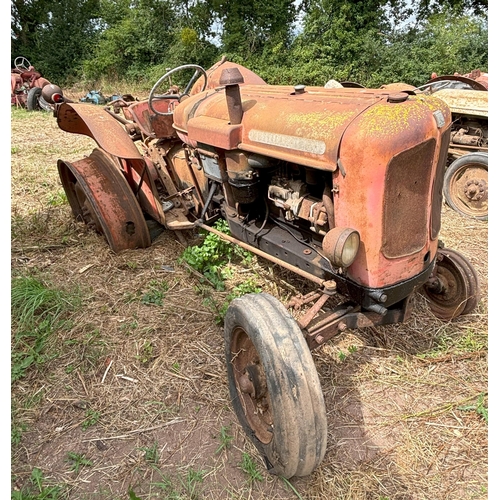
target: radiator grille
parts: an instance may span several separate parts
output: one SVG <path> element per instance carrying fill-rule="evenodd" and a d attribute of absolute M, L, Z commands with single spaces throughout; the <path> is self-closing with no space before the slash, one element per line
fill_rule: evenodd
<path fill-rule="evenodd" d="M 415 253 L 423 248 L 427 240 L 429 232 L 428 223 L 429 218 L 428 209 L 428 202 L 432 179 L 431 175 L 436 143 L 435 139 L 431 139 L 395 156 L 388 165 L 386 176 L 384 203 L 382 252 L 388 258 L 395 258 Z"/>

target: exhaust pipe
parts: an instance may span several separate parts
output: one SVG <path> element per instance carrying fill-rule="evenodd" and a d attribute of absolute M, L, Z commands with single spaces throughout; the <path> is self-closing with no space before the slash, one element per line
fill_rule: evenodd
<path fill-rule="evenodd" d="M 222 70 L 220 85 L 225 87 L 226 91 L 226 100 L 229 114 L 230 124 L 235 125 L 241 124 L 243 114 L 243 110 L 240 90 L 239 85 L 240 83 L 244 83 L 244 79 L 238 68 L 230 68 Z"/>

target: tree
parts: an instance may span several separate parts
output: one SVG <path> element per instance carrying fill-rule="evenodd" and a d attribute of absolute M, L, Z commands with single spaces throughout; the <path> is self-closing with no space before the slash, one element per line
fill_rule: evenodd
<path fill-rule="evenodd" d="M 38 31 L 48 20 L 48 16 L 49 8 L 52 4 L 52 0 L 34 0 L 30 2 L 23 0 L 11 0 L 11 38 L 12 42 L 11 46 L 12 56 L 13 60 L 17 56 L 22 55 L 30 60 L 35 58 L 36 54 L 35 49 Z"/>
<path fill-rule="evenodd" d="M 84 62 L 85 78 L 96 79 L 104 77 L 113 79 L 156 80 L 167 68 L 191 62 L 201 64 L 212 61 L 217 49 L 208 41 L 210 22 L 210 13 L 204 8 L 202 3 L 176 0 L 167 1 L 159 0 L 103 0 L 101 11 L 101 24 L 105 27 L 95 48 L 93 55 Z"/>
<path fill-rule="evenodd" d="M 379 68 L 372 75 L 370 81 L 374 86 L 395 81 L 402 81 L 417 86 L 424 84 L 430 79 L 431 73 L 435 72 L 439 75 L 448 75 L 456 72 L 463 74 L 478 69 L 488 72 L 488 32 L 486 22 L 481 18 L 459 15 L 450 10 L 430 16 L 418 30 L 411 28 L 396 35 L 387 46 Z"/>
<path fill-rule="evenodd" d="M 423 21 L 432 15 L 442 13 L 448 11 L 453 11 L 456 15 L 471 14 L 477 17 L 481 17 L 486 18 L 488 9 L 488 0 L 412 0 L 411 3 L 414 14 L 419 21 Z"/>
<path fill-rule="evenodd" d="M 184 64 L 198 64 L 205 67 L 210 67 L 218 57 L 219 51 L 214 42 L 216 35 L 214 28 L 215 15 L 207 1 L 197 0 L 174 0 L 173 3 L 177 15 L 173 25 L 174 41 L 165 57 L 171 67 L 173 67 Z"/>
<path fill-rule="evenodd" d="M 82 60 L 90 52 L 96 32 L 94 21 L 98 15 L 99 0 L 13 0 L 11 5 L 12 9 L 11 35 L 12 39 L 12 56 L 21 55 L 27 57 L 42 74 L 51 81 L 60 81 L 77 73 Z"/>
<path fill-rule="evenodd" d="M 294 42 L 294 58 L 300 68 L 301 84 L 323 84 L 330 79 L 359 81 L 365 79 L 368 68 L 376 64 L 383 47 L 382 33 L 389 28 L 388 12 L 384 8 L 388 2 L 379 0 L 372 0 L 352 2 L 344 0 L 312 0 L 303 5 L 304 13 L 303 30 Z"/>
<path fill-rule="evenodd" d="M 169 0 L 11 0 L 12 59 L 23 54 L 46 76 L 61 83 L 68 78 L 141 80 L 148 84 L 157 80 L 167 69 L 190 62 L 210 67 L 222 54 L 260 74 L 269 83 L 323 85 L 330 79 L 351 80 L 369 86 L 401 80 L 418 85 L 425 83 L 431 72 L 467 72 L 477 67 L 487 70 L 487 0 L 300 0 Z"/>
<path fill-rule="evenodd" d="M 349 2 L 345 0 L 309 0 L 301 6 L 304 10 L 304 28 L 293 44 L 294 76 L 296 83 L 323 85 L 331 78 L 341 81 L 350 80 L 368 86 L 377 87 L 382 84 L 401 81 L 418 86 L 426 82 L 433 71 L 443 74 L 447 71 L 467 72 L 477 67 L 484 69 L 487 65 L 487 29 L 485 17 L 462 13 L 464 2 L 448 2 L 456 4 L 454 9 L 440 7 L 438 12 L 420 20 L 412 14 L 416 7 L 423 8 L 424 2 L 414 2 L 414 5 L 399 0 L 385 1 Z"/>
<path fill-rule="evenodd" d="M 210 0 L 212 8 L 217 14 L 221 29 L 222 50 L 231 57 L 236 56 L 243 59 L 247 59 L 262 55 L 266 49 L 271 51 L 274 46 L 279 45 L 286 49 L 291 41 L 293 25 L 296 19 L 296 9 L 294 0 L 276 0 L 272 2 L 261 0 Z"/>

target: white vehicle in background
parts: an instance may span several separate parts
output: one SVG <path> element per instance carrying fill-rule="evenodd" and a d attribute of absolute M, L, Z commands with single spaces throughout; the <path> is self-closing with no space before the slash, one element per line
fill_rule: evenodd
<path fill-rule="evenodd" d="M 488 220 L 488 75 L 477 70 L 467 75 L 436 76 L 418 89 L 426 92 L 431 93 L 444 101 L 449 107 L 452 113 L 452 125 L 450 139 L 448 166 L 445 173 L 443 191 L 446 202 L 449 206 L 460 214 L 480 220 Z"/>

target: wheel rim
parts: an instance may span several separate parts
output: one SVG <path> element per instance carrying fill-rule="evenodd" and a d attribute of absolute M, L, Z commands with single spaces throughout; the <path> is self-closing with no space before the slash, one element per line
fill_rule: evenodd
<path fill-rule="evenodd" d="M 99 219 L 96 213 L 92 207 L 84 191 L 74 176 L 71 175 L 70 180 L 67 186 L 71 190 L 78 205 L 79 206 L 77 218 L 83 222 L 98 233 L 103 234 L 103 229 Z"/>
<path fill-rule="evenodd" d="M 430 308 L 437 317 L 444 320 L 450 320 L 462 314 L 468 305 L 468 301 L 471 297 L 471 290 L 470 281 L 462 260 L 457 258 L 455 254 L 451 253 L 447 254 L 441 252 L 438 257 L 437 269 L 435 274 L 424 287 L 424 292 L 430 302 Z"/>
<path fill-rule="evenodd" d="M 480 285 L 478 276 L 476 271 L 470 262 L 465 257 L 455 250 L 445 249 L 444 251 L 448 257 L 454 259 L 462 268 L 465 277 L 469 295 L 464 308 L 461 314 L 468 314 L 476 307 L 479 301 L 480 293 Z"/>
<path fill-rule="evenodd" d="M 66 162 L 62 160 L 58 161 L 59 175 L 74 216 L 105 236 L 111 248 L 114 252 L 135 248 L 144 248 L 150 245 L 151 241 L 147 225 L 140 207 L 131 189 L 121 171 L 117 169 L 111 158 L 107 157 L 101 150 L 95 149 L 88 157 L 73 163 Z"/>
<path fill-rule="evenodd" d="M 449 182 L 449 191 L 452 204 L 461 212 L 466 215 L 473 217 L 485 217 L 488 213 L 488 170 L 479 164 L 471 163 L 463 166 L 452 175 Z"/>
<path fill-rule="evenodd" d="M 265 444 L 270 443 L 273 437 L 272 427 L 273 423 L 273 416 L 270 404 L 265 373 L 256 349 L 244 329 L 239 327 L 234 330 L 231 345 L 231 352 L 233 353 L 232 364 L 234 372 L 234 377 L 241 404 L 244 409 L 247 422 L 259 440 Z"/>
<path fill-rule="evenodd" d="M 53 110 L 52 106 L 41 96 L 40 96 L 38 100 L 38 104 L 40 108 L 41 109 L 49 112 Z"/>

